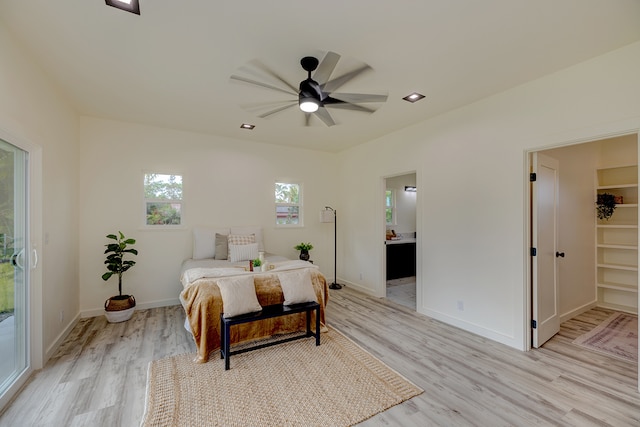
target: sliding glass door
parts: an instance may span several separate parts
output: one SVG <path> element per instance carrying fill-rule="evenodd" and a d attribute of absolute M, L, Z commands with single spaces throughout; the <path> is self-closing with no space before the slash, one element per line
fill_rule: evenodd
<path fill-rule="evenodd" d="M 28 368 L 28 354 L 27 301 L 29 277 L 29 255 L 27 229 L 28 208 L 27 199 L 28 153 L 0 139 L 0 397 L 4 396 L 16 381 Z"/>

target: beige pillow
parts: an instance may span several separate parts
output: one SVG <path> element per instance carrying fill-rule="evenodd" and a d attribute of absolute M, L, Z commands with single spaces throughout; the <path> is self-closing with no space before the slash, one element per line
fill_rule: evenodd
<path fill-rule="evenodd" d="M 229 234 L 240 235 L 249 235 L 253 234 L 255 237 L 255 243 L 258 243 L 258 251 L 265 251 L 262 232 L 262 228 L 258 226 L 231 226 Z"/>
<path fill-rule="evenodd" d="M 215 236 L 215 254 L 214 258 L 217 260 L 227 260 L 229 251 L 228 246 L 228 235 L 216 233 Z"/>
<path fill-rule="evenodd" d="M 301 269 L 303 270 L 290 271 L 277 274 L 284 296 L 284 305 L 288 305 L 306 302 L 317 301 L 317 299 L 311 279 L 311 274 L 309 269 Z"/>
<path fill-rule="evenodd" d="M 252 244 L 238 245 L 229 245 L 229 250 L 230 254 L 229 261 L 232 263 L 243 261 L 253 260 L 257 259 L 259 255 L 258 250 L 258 243 L 250 243 Z"/>
<path fill-rule="evenodd" d="M 228 234 L 228 246 L 235 245 L 242 245 L 256 243 L 254 234 L 241 235 L 235 234 Z M 231 257 L 230 249 L 228 249 L 227 259 L 230 259 Z"/>
<path fill-rule="evenodd" d="M 253 275 L 241 275 L 220 279 L 216 282 L 220 290 L 223 303 L 223 316 L 226 318 L 248 313 L 257 312 L 263 310 L 258 301 L 255 289 Z"/>

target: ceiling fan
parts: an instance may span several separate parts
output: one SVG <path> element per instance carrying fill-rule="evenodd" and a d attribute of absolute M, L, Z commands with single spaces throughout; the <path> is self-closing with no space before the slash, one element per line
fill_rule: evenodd
<path fill-rule="evenodd" d="M 340 93 L 335 91 L 345 84 L 361 74 L 371 70 L 370 66 L 363 64 L 335 77 L 333 76 L 341 56 L 334 52 L 328 52 L 321 61 L 311 56 L 303 57 L 300 62 L 301 66 L 307 73 L 307 78 L 299 83 L 298 89 L 281 76 L 259 61 L 252 61 L 252 65 L 265 75 L 274 79 L 274 83 L 265 83 L 247 75 L 256 75 L 256 71 L 245 67 L 240 69 L 241 73 L 232 74 L 230 79 L 289 94 L 296 98 L 289 100 L 258 104 L 249 104 L 247 108 L 269 109 L 261 114 L 257 117 L 265 118 L 293 107 L 297 105 L 304 114 L 305 125 L 309 126 L 312 115 L 318 118 L 327 126 L 337 125 L 327 108 L 350 110 L 366 113 L 373 113 L 379 105 L 387 100 L 387 94 Z M 359 104 L 379 104 L 365 106 Z"/>

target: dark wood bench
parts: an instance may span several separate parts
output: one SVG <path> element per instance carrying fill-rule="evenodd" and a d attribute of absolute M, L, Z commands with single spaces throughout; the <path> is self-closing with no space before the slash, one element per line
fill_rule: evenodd
<path fill-rule="evenodd" d="M 220 351 L 221 359 L 225 359 L 225 370 L 230 370 L 230 356 L 234 354 L 238 354 L 282 343 L 313 336 L 316 338 L 316 346 L 320 346 L 320 305 L 316 301 L 290 305 L 279 304 L 275 305 L 264 306 L 262 311 L 225 318 L 223 312 L 221 315 L 221 346 Z M 263 343 L 233 351 L 230 350 L 230 326 L 292 314 L 306 312 L 306 333 L 297 335 L 274 341 Z M 311 312 L 315 309 L 315 333 L 311 331 Z"/>

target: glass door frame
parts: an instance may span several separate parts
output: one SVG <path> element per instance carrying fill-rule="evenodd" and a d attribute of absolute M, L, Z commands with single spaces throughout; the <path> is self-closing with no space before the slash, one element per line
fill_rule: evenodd
<path fill-rule="evenodd" d="M 26 152 L 27 156 L 25 176 L 25 205 L 26 209 L 25 218 L 26 235 L 24 245 L 24 254 L 22 258 L 25 271 L 25 320 L 24 325 L 27 343 L 26 349 L 27 367 L 17 376 L 4 394 L 0 396 L 0 412 L 26 382 L 34 371 L 43 367 L 44 355 L 43 336 L 42 271 L 38 250 L 41 246 L 42 224 L 42 148 L 24 138 L 8 132 L 0 126 L 0 139 Z"/>

